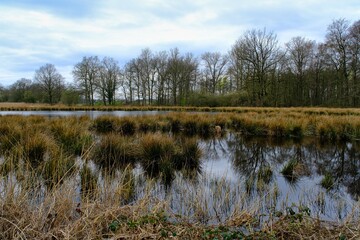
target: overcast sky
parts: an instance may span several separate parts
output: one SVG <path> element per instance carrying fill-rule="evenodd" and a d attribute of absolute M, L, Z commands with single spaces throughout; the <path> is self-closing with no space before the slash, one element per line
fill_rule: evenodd
<path fill-rule="evenodd" d="M 121 66 L 127 61 L 139 55 L 142 49 L 148 47 L 153 51 L 168 50 L 177 46 L 182 53 L 191 52 L 198 55 L 206 51 L 219 51 L 225 54 L 240 36 L 247 30 L 264 28 L 277 34 L 280 44 L 284 43 L 296 36 L 302 36 L 320 42 L 324 40 L 327 27 L 334 19 L 345 18 L 352 23 L 360 18 L 360 0 L 242 0 L 126 0 L 0 0 L 0 85 L 7 86 L 24 77 L 32 79 L 36 69 L 47 63 L 53 63 L 68 82 L 72 81 L 71 71 L 74 64 L 81 61 L 82 57 L 95 55 L 112 57 L 119 61 Z"/>

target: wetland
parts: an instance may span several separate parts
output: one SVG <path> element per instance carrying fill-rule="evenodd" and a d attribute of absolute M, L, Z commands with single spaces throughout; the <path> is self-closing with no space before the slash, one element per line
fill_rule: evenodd
<path fill-rule="evenodd" d="M 81 114 L 77 112 L 60 113 L 15 115 L 4 112 L 0 119 L 0 153 L 2 225 L 6 234 L 36 236 L 50 228 L 53 235 L 61 222 L 67 222 L 66 228 L 83 237 L 85 233 L 79 227 L 88 228 L 77 221 L 85 219 L 90 222 L 91 209 L 96 206 L 108 215 L 97 218 L 96 236 L 116 236 L 120 231 L 137 231 L 146 223 L 135 222 L 147 216 L 160 225 L 169 225 L 167 234 L 175 234 L 174 223 L 183 228 L 186 224 L 192 224 L 197 234 L 209 232 L 213 235 L 225 233 L 235 237 L 246 236 L 270 238 L 287 229 L 280 224 L 297 223 L 296 227 L 309 227 L 313 220 L 320 221 L 338 234 L 351 235 L 344 227 L 356 229 L 359 217 L 360 171 L 360 123 L 356 114 L 329 114 L 291 111 L 283 113 L 270 111 L 247 111 L 243 113 L 221 113 L 133 112 L 129 115 L 104 112 L 98 115 Z M 32 221 L 42 219 L 42 224 L 32 226 L 30 233 L 16 216 L 27 213 L 23 220 Z M 134 229 L 121 229 L 135 221 Z M 47 218 L 54 222 L 56 229 L 47 223 Z M 214 234 L 211 229 L 224 229 Z M 270 230 L 269 224 L 273 227 L 280 227 Z M 160 220 L 166 215 L 166 221 Z"/>

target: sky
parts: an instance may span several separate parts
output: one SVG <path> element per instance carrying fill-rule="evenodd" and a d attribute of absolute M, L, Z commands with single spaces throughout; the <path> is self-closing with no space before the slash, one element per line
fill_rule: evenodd
<path fill-rule="evenodd" d="M 294 37 L 299 36 L 319 42 L 324 41 L 327 28 L 333 20 L 344 18 L 352 23 L 360 19 L 360 0 L 354 0 L 216 0 L 31 0 L 0 0 L 0 85 L 7 86 L 22 78 L 33 79 L 35 71 L 47 63 L 53 64 L 69 83 L 73 81 L 71 73 L 74 65 L 82 60 L 84 56 L 114 57 L 122 67 L 130 59 L 138 57 L 143 48 L 149 48 L 154 52 L 171 49 L 177 47 L 181 53 L 192 52 L 196 57 L 207 51 L 226 53 L 230 50 L 232 45 L 248 30 L 257 29 L 272 31 L 277 35 L 280 46 Z"/>

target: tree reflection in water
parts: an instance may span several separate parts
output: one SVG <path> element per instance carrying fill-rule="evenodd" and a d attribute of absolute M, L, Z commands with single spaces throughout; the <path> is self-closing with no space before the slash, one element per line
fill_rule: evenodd
<path fill-rule="evenodd" d="M 360 195 L 360 176 L 359 172 L 360 166 L 360 144 L 357 142 L 348 143 L 342 142 L 320 142 L 316 139 L 305 139 L 294 141 L 290 139 L 286 141 L 279 141 L 278 139 L 260 138 L 250 138 L 235 134 L 231 134 L 227 141 L 230 157 L 234 168 L 239 175 L 244 176 L 248 179 L 258 178 L 263 175 L 263 169 L 271 169 L 277 176 L 281 170 L 282 166 L 292 159 L 298 163 L 294 170 L 298 180 L 304 177 L 312 177 L 316 175 L 324 176 L 326 174 L 330 174 L 334 179 L 335 184 L 334 187 L 335 190 L 341 187 L 346 187 L 348 192 L 356 200 Z M 312 184 L 319 184 L 317 181 Z M 271 177 L 271 182 L 275 179 Z"/>

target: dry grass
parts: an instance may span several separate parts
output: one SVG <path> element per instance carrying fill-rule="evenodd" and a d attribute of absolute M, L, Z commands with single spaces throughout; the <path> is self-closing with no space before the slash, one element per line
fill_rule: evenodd
<path fill-rule="evenodd" d="M 334 113 L 326 115 L 321 113 L 277 112 L 275 108 L 260 112 L 232 113 L 219 115 L 189 114 L 174 114 L 159 116 L 136 117 L 126 121 L 131 122 L 129 129 L 136 129 L 130 136 L 124 136 L 124 130 L 119 131 L 117 127 L 109 133 L 98 136 L 95 131 L 91 131 L 94 121 L 87 118 L 68 118 L 50 119 L 43 117 L 30 117 L 12 116 L 0 117 L 0 147 L 3 158 L 0 164 L 0 239 L 187 239 L 356 239 L 360 239 L 360 229 L 358 212 L 359 206 L 354 206 L 354 215 L 349 215 L 346 220 L 335 222 L 326 222 L 308 215 L 307 210 L 296 206 L 286 210 L 280 215 L 271 212 L 264 218 L 259 209 L 263 206 L 257 201 L 253 201 L 250 206 L 245 204 L 242 196 L 232 190 L 225 179 L 211 181 L 206 189 L 190 188 L 185 182 L 182 189 L 175 189 L 182 198 L 179 203 L 182 213 L 174 212 L 172 199 L 159 197 L 156 193 L 158 186 L 152 181 L 144 183 L 141 192 L 138 186 L 141 182 L 142 176 L 136 177 L 131 173 L 131 167 L 127 165 L 123 171 L 114 173 L 110 171 L 100 173 L 93 170 L 85 160 L 105 155 L 103 144 L 109 141 L 112 148 L 121 149 L 112 157 L 123 156 L 132 152 L 122 150 L 127 147 L 133 150 L 133 144 L 140 150 L 135 154 L 137 159 L 157 160 L 164 163 L 165 171 L 169 159 L 174 158 L 176 166 L 191 165 L 197 169 L 199 150 L 195 140 L 175 139 L 172 134 L 163 134 L 164 129 L 178 128 L 179 132 L 185 132 L 187 121 L 194 118 L 199 129 L 211 129 L 215 126 L 230 130 L 234 128 L 246 134 L 267 134 L 271 136 L 295 136 L 308 135 L 328 139 L 355 139 L 359 137 L 359 120 L 356 114 L 342 116 Z M 83 133 L 92 136 L 94 141 L 92 145 L 82 144 L 84 161 L 82 166 L 78 166 L 75 161 L 74 151 L 68 151 L 73 144 L 66 144 Z M 140 134 L 139 121 L 147 122 L 143 119 L 151 119 L 148 131 L 157 133 Z M 260 177 L 265 181 L 272 176 L 271 169 L 264 169 Z M 76 126 L 75 132 L 67 133 L 72 126 Z M 120 175 L 118 182 L 114 183 L 115 174 Z M 114 122 L 121 127 L 121 118 Z M 27 164 L 31 160 L 35 160 L 35 165 Z M 98 155 L 87 154 L 96 150 Z M 264 190 L 264 197 L 268 196 Z"/>
<path fill-rule="evenodd" d="M 41 186 L 36 187 L 32 186 L 27 187 L 25 182 L 22 188 L 17 188 L 17 183 L 8 180 L 7 185 L 3 187 L 0 199 L 0 239 L 170 239 L 308 239 L 356 239 L 360 237 L 359 220 L 350 217 L 342 222 L 337 223 L 322 221 L 308 216 L 306 209 L 293 207 L 280 216 L 269 215 L 267 220 L 260 225 L 255 208 L 243 209 L 235 209 L 228 218 L 217 224 L 206 224 L 196 219 L 205 219 L 208 211 L 214 211 L 202 205 L 201 193 L 197 193 L 190 201 L 184 197 L 184 204 L 196 209 L 193 216 L 174 214 L 167 200 L 162 200 L 155 198 L 151 195 L 151 184 L 147 189 L 143 197 L 130 204 L 123 204 L 119 195 L 106 192 L 102 195 L 97 192 L 91 198 L 87 196 L 79 198 L 74 181 L 68 180 L 46 192 L 41 192 Z M 212 187 L 214 194 L 228 194 L 226 186 L 222 181 Z M 215 202 L 216 207 L 220 212 L 226 202 Z M 87 187 L 88 193 L 92 192 Z"/>
<path fill-rule="evenodd" d="M 89 110 L 112 111 L 116 110 L 131 111 L 152 111 L 156 110 L 163 111 L 179 111 L 184 112 L 188 111 L 197 112 L 221 112 L 246 113 L 255 112 L 265 114 L 277 114 L 285 111 L 287 115 L 299 113 L 307 115 L 334 115 L 338 116 L 347 115 L 360 115 L 360 109 L 356 108 L 336 108 L 314 107 L 293 107 L 287 108 L 265 107 L 209 107 L 163 106 L 139 106 L 131 105 L 109 106 L 91 106 L 81 105 L 69 106 L 62 104 L 58 104 L 52 105 L 48 104 L 16 103 L 0 102 L 0 111 L 11 111 L 48 110 L 52 111 L 61 110 L 73 111 L 80 110 Z"/>

